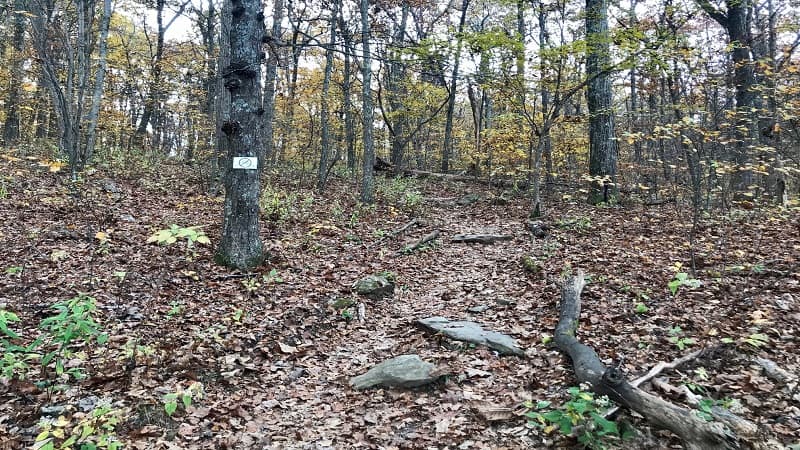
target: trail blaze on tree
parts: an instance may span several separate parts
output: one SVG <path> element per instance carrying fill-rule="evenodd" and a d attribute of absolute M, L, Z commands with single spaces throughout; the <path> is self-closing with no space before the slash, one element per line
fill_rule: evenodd
<path fill-rule="evenodd" d="M 253 157 L 258 158 L 262 144 L 260 131 L 263 127 L 262 116 L 260 79 L 262 54 L 262 41 L 264 34 L 263 14 L 260 0 L 231 0 L 230 49 L 230 65 L 223 69 L 224 86 L 230 93 L 230 113 L 227 121 L 223 123 L 221 130 L 227 139 L 228 157 L 224 175 L 225 195 L 222 237 L 217 253 L 217 261 L 224 265 L 240 269 L 250 269 L 261 264 L 264 258 L 263 245 L 259 235 L 259 215 L 260 169 L 250 169 L 232 168 L 233 158 L 238 157 Z"/>

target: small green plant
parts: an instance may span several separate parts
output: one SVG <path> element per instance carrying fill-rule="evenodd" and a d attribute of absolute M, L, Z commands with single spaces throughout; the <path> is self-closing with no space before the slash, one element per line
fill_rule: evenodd
<path fill-rule="evenodd" d="M 64 416 L 60 416 L 56 419 L 44 419 L 37 424 L 41 430 L 35 440 L 36 444 L 32 447 L 41 450 L 65 450 L 69 449 L 92 450 L 104 449 L 109 450 L 119 450 L 125 446 L 118 439 L 115 432 L 117 427 L 123 419 L 124 411 L 115 409 L 108 405 L 102 405 L 94 408 L 91 413 L 81 419 L 75 426 Z"/>
<path fill-rule="evenodd" d="M 59 313 L 40 321 L 40 327 L 48 333 L 42 342 L 45 349 L 51 348 L 41 356 L 41 364 L 46 367 L 53 361 L 56 375 L 60 376 L 65 373 L 77 379 L 84 378 L 80 368 L 74 367 L 65 370 L 65 362 L 73 357 L 71 346 L 79 342 L 87 342 L 94 341 L 100 345 L 104 345 L 108 339 L 108 335 L 100 332 L 100 325 L 95 321 L 93 316 L 96 310 L 96 302 L 94 298 L 80 292 L 76 297 L 56 303 L 52 307 Z M 36 343 L 43 339 L 39 338 Z"/>
<path fill-rule="evenodd" d="M 6 199 L 8 196 L 8 190 L 5 181 L 0 181 L 0 199 Z"/>
<path fill-rule="evenodd" d="M 111 238 L 111 230 L 104 231 L 99 231 L 95 234 L 95 238 L 98 242 L 97 250 L 95 250 L 95 254 L 106 255 L 110 254 L 112 245 Z"/>
<path fill-rule="evenodd" d="M 649 309 L 645 304 L 640 302 L 635 305 L 635 312 L 638 314 L 643 314 L 648 313 Z"/>
<path fill-rule="evenodd" d="M 296 211 L 299 202 L 297 194 L 292 193 L 288 193 L 272 185 L 266 185 L 262 191 L 259 203 L 260 209 L 267 219 L 273 222 L 280 223 L 285 222 L 290 219 Z M 312 205 L 314 201 L 313 195 L 303 199 L 302 203 L 303 207 Z"/>
<path fill-rule="evenodd" d="M 422 204 L 424 199 L 415 182 L 412 178 L 396 177 L 394 178 L 384 178 L 376 180 L 376 193 L 386 202 L 392 204 L 397 207 L 412 211 L 418 210 Z"/>
<path fill-rule="evenodd" d="M 694 345 L 696 341 L 692 338 L 686 337 L 683 336 L 683 330 L 678 326 L 670 328 L 669 333 L 670 337 L 668 339 L 669 342 L 676 345 L 679 350 L 684 350 L 688 346 Z"/>
<path fill-rule="evenodd" d="M 569 218 L 562 219 L 557 222 L 557 226 L 560 228 L 580 232 L 584 232 L 589 231 L 592 227 L 592 222 L 591 218 L 587 217 L 573 217 Z"/>
<path fill-rule="evenodd" d="M 12 266 L 5 269 L 5 273 L 8 275 L 18 275 L 22 274 L 23 270 L 23 266 Z"/>
<path fill-rule="evenodd" d="M 0 359 L 0 377 L 11 379 L 15 377 L 24 378 L 26 372 L 28 368 L 27 359 L 25 352 L 25 348 L 11 342 L 20 338 L 18 334 L 9 328 L 10 324 L 18 323 L 20 320 L 16 314 L 10 311 L 0 310 L 0 348 L 3 353 Z"/>
<path fill-rule="evenodd" d="M 245 314 L 243 310 L 241 309 L 236 309 L 233 314 L 231 318 L 234 322 L 239 323 L 240 323 Z"/>
<path fill-rule="evenodd" d="M 759 348 L 768 345 L 769 341 L 769 337 L 762 333 L 753 333 L 742 339 L 742 342 L 751 346 L 755 348 Z"/>
<path fill-rule="evenodd" d="M 203 398 L 204 393 L 202 384 L 198 382 L 194 382 L 186 389 L 179 388 L 176 392 L 167 394 L 163 397 L 164 409 L 167 415 L 171 417 L 176 413 L 179 403 L 183 405 L 184 410 L 188 408 L 192 405 L 193 401 L 198 400 Z"/>
<path fill-rule="evenodd" d="M 701 285 L 701 281 L 689 277 L 687 273 L 683 272 L 676 273 L 675 278 L 668 283 L 668 287 L 672 295 L 675 296 L 677 293 L 678 289 L 685 286 L 691 289 L 697 288 Z"/>
<path fill-rule="evenodd" d="M 261 286 L 261 284 L 258 279 L 254 278 L 249 278 L 241 281 L 242 286 L 244 287 L 248 294 L 252 294 L 256 292 Z"/>
<path fill-rule="evenodd" d="M 535 404 L 530 402 L 525 405 L 530 409 L 525 415 L 530 419 L 530 424 L 544 430 L 545 434 L 557 430 L 565 436 L 575 436 L 581 444 L 592 449 L 605 449 L 608 444 L 628 437 L 628 433 L 621 433 L 616 423 L 605 418 L 603 414 L 609 405 L 608 397 L 596 397 L 593 393 L 585 391 L 577 387 L 572 387 L 568 389 L 571 398 L 562 407 L 548 410 L 551 405 L 549 401 L 540 401 Z"/>
<path fill-rule="evenodd" d="M 179 302 L 175 301 L 174 301 L 170 303 L 170 308 L 166 314 L 168 318 L 172 318 L 181 314 L 183 310 L 183 304 Z"/>
<path fill-rule="evenodd" d="M 277 268 L 272 268 L 269 273 L 262 277 L 264 283 L 269 285 L 272 284 L 278 284 L 283 283 L 283 279 L 279 275 Z"/>
<path fill-rule="evenodd" d="M 186 251 L 194 255 L 195 244 L 199 244 L 206 245 L 210 244 L 210 240 L 202 230 L 197 226 L 185 227 L 181 227 L 173 223 L 170 228 L 159 230 L 147 239 L 147 243 L 156 243 L 162 245 L 171 245 L 183 238 L 186 242 Z"/>

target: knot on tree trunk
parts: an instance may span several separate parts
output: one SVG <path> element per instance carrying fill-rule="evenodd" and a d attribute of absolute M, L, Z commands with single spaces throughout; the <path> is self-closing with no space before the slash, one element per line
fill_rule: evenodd
<path fill-rule="evenodd" d="M 238 121 L 226 121 L 222 124 L 221 129 L 226 135 L 226 136 L 231 137 L 237 134 L 241 131 L 241 127 Z"/>

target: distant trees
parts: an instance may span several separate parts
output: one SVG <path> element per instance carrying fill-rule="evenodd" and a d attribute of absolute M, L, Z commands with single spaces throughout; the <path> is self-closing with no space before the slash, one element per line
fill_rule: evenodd
<path fill-rule="evenodd" d="M 417 2 L 408 0 L 369 2 L 277 0 L 258 10 L 272 25 L 260 46 L 263 95 L 259 100 L 261 141 L 257 150 L 260 165 L 293 166 L 300 184 L 311 182 L 322 192 L 329 176 L 360 177 L 362 201 L 374 201 L 373 164 L 377 157 L 390 162 L 396 176 L 411 168 L 464 173 L 498 182 L 515 182 L 530 193 L 532 215 L 540 215 L 554 190 L 578 184 L 591 203 L 613 200 L 618 189 L 647 197 L 666 195 L 667 187 L 688 186 L 705 196 L 704 207 L 754 199 L 769 190 L 776 199 L 794 191 L 800 137 L 790 133 L 800 110 L 797 83 L 799 38 L 793 24 L 800 20 L 798 11 L 776 1 L 632 0 L 617 4 L 606 0 Z M 137 155 L 148 162 L 172 155 L 195 164 L 204 181 L 220 180 L 230 141 L 221 129 L 228 120 L 229 89 L 224 87 L 229 32 L 220 18 L 231 12 L 217 0 L 164 0 L 119 2 L 110 17 L 106 0 L 6 0 L 0 11 L 0 121 L 3 142 L 8 146 L 57 136 L 60 149 L 78 173 L 95 151 Z M 168 31 L 186 27 L 188 37 L 172 38 Z"/>

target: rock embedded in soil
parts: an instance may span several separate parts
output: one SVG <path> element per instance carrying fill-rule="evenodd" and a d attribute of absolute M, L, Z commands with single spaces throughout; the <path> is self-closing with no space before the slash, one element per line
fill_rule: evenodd
<path fill-rule="evenodd" d="M 394 282 L 384 275 L 374 274 L 376 275 L 370 275 L 359 280 L 353 285 L 353 289 L 360 295 L 370 298 L 374 300 L 379 300 L 392 295 L 394 291 L 395 286 Z"/>
<path fill-rule="evenodd" d="M 467 194 L 458 199 L 456 202 L 458 205 L 465 206 L 470 205 L 476 203 L 481 200 L 481 195 L 476 193 L 470 193 L 472 194 Z"/>
<path fill-rule="evenodd" d="M 423 361 L 418 355 L 410 354 L 398 356 L 385 361 L 373 367 L 364 374 L 351 378 L 350 385 L 354 388 L 359 390 L 374 387 L 391 387 L 408 388 L 421 386 L 435 381 L 439 378 L 439 374 L 435 374 L 435 364 Z"/>
<path fill-rule="evenodd" d="M 515 339 L 507 335 L 497 332 L 483 329 L 479 324 L 467 321 L 455 321 L 442 317 L 437 316 L 418 320 L 416 323 L 425 328 L 434 332 L 440 333 L 452 339 L 472 343 L 478 345 L 484 345 L 497 351 L 502 354 L 509 355 L 524 356 L 524 350 L 518 346 Z"/>

